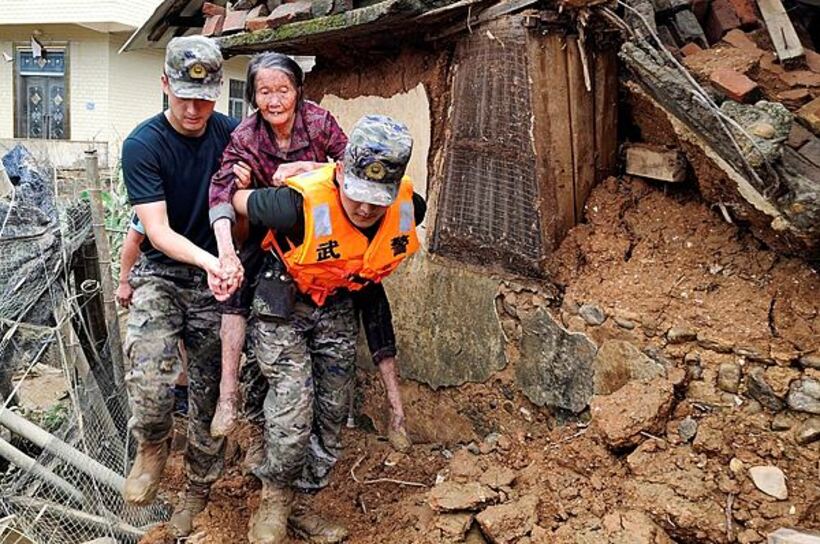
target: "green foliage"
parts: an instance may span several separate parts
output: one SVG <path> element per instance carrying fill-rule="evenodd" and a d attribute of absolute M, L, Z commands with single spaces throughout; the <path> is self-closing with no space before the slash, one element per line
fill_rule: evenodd
<path fill-rule="evenodd" d="M 121 164 L 118 164 L 112 174 L 108 190 L 101 191 L 101 197 L 105 211 L 105 227 L 108 234 L 111 251 L 111 265 L 113 277 L 117 278 L 119 274 L 119 263 L 124 239 L 130 224 L 132 210 L 127 198 L 127 193 L 124 183 Z M 90 200 L 89 190 L 81 192 L 81 198 Z"/>
<path fill-rule="evenodd" d="M 53 405 L 46 410 L 42 417 L 41 424 L 42 427 L 49 432 L 54 432 L 60 428 L 66 420 L 68 416 L 68 406 L 61 402 L 60 402 Z"/>

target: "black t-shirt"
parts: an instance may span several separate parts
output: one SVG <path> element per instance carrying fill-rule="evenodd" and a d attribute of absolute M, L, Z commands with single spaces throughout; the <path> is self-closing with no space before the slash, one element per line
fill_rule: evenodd
<path fill-rule="evenodd" d="M 200 248 L 215 254 L 217 245 L 208 220 L 208 194 L 211 177 L 218 168 L 221 156 L 238 121 L 214 111 L 204 133 L 201 137 L 187 137 L 175 131 L 163 112 L 139 124 L 123 143 L 122 162 L 124 179 L 130 202 L 133 206 L 165 200 L 171 229 L 188 239 Z M 140 247 L 148 259 L 167 264 L 178 264 L 155 248 L 146 239 Z"/>

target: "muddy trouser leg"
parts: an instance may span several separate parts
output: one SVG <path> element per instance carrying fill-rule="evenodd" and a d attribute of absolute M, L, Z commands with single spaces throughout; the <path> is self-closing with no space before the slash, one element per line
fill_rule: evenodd
<path fill-rule="evenodd" d="M 174 405 L 173 386 L 182 366 L 178 342 L 182 334 L 184 319 L 184 310 L 178 293 L 180 289 L 177 284 L 167 279 L 149 275 L 132 277 L 132 283 L 134 287 L 133 302 L 128 319 L 125 348 L 129 367 L 125 379 L 132 416 L 129 425 L 136 439 L 141 442 L 158 442 L 168 437 L 172 429 L 172 413 Z"/>
<path fill-rule="evenodd" d="M 313 415 L 313 383 L 310 358 L 307 343 L 313 309 L 302 303 L 298 303 L 288 321 L 254 317 L 254 349 L 261 373 L 268 380 L 268 389 L 264 403 L 265 427 L 264 432 L 265 446 L 265 462 L 252 472 L 263 481 L 282 486 L 291 484 L 301 472 L 304 463 Z"/>
<path fill-rule="evenodd" d="M 321 308 L 309 344 L 312 359 L 315 384 L 314 416 L 305 466 L 301 477 L 295 485 L 302 489 L 320 489 L 328 484 L 330 471 L 342 454 L 341 431 L 349 413 L 349 398 L 355 371 L 356 342 L 358 330 L 358 321 L 352 300 L 348 297 L 343 297 Z"/>
<path fill-rule="evenodd" d="M 211 436 L 210 427 L 219 397 L 219 386 L 221 375 L 221 342 L 219 336 L 221 317 L 217 304 L 203 279 L 194 288 L 184 291 L 187 298 L 187 321 L 184 333 L 184 342 L 188 352 L 189 408 L 188 415 L 187 444 L 185 452 L 186 472 L 190 481 L 196 484 L 211 484 L 218 478 L 223 469 L 224 438 L 215 438 Z"/>

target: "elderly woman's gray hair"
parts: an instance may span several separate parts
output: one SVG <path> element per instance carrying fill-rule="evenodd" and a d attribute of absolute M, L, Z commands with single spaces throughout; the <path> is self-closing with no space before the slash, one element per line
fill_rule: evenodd
<path fill-rule="evenodd" d="M 246 81 L 245 96 L 246 101 L 254 108 L 258 108 L 255 98 L 255 94 L 256 80 L 258 72 L 263 69 L 275 69 L 285 74 L 297 90 L 297 107 L 302 98 L 302 91 L 304 76 L 302 69 L 297 62 L 290 57 L 281 53 L 269 52 L 265 52 L 254 55 L 248 65 Z"/>

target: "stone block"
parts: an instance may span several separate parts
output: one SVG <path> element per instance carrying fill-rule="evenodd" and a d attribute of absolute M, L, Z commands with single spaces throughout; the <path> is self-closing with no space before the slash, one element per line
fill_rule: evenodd
<path fill-rule="evenodd" d="M 815 134 L 820 136 L 820 97 L 818 97 L 813 100 L 799 109 L 795 114 L 801 123 Z"/>
<path fill-rule="evenodd" d="M 495 372 L 505 367 L 503 331 L 496 315 L 495 300 L 499 283 L 486 274 L 440 264 L 421 253 L 411 258 L 384 281 L 397 329 L 397 346 L 401 356 L 401 371 L 402 377 L 425 383 L 433 388 L 461 385 L 466 382 L 483 382 Z"/>
<path fill-rule="evenodd" d="M 551 406 L 577 413 L 586 408 L 593 393 L 593 359 L 596 353 L 596 346 L 583 334 L 569 332 L 559 325 L 545 309 L 539 308 L 533 314 L 522 319 L 521 357 L 516 366 L 516 381 L 528 399 L 538 406 Z"/>
<path fill-rule="evenodd" d="M 702 47 L 709 47 L 704 34 L 703 29 L 692 11 L 688 10 L 684 10 L 676 13 L 670 18 L 670 27 L 679 44 L 696 43 Z"/>
<path fill-rule="evenodd" d="M 687 163 L 684 155 L 680 151 L 642 144 L 630 144 L 626 149 L 625 172 L 629 174 L 667 182 L 680 182 L 686 180 Z"/>
<path fill-rule="evenodd" d="M 717 43 L 727 33 L 731 30 L 740 27 L 741 23 L 734 9 L 729 0 L 714 0 L 711 4 L 706 19 L 704 27 L 705 34 L 710 44 Z"/>
<path fill-rule="evenodd" d="M 806 530 L 785 528 L 781 528 L 774 532 L 769 534 L 767 538 L 767 544 L 820 544 L 820 533 L 814 532 L 810 532 Z"/>
<path fill-rule="evenodd" d="M 752 101 L 755 97 L 758 87 L 756 83 L 746 76 L 734 70 L 728 69 L 720 69 L 713 71 L 710 77 L 710 83 L 729 98 L 734 101 L 744 103 Z"/>

